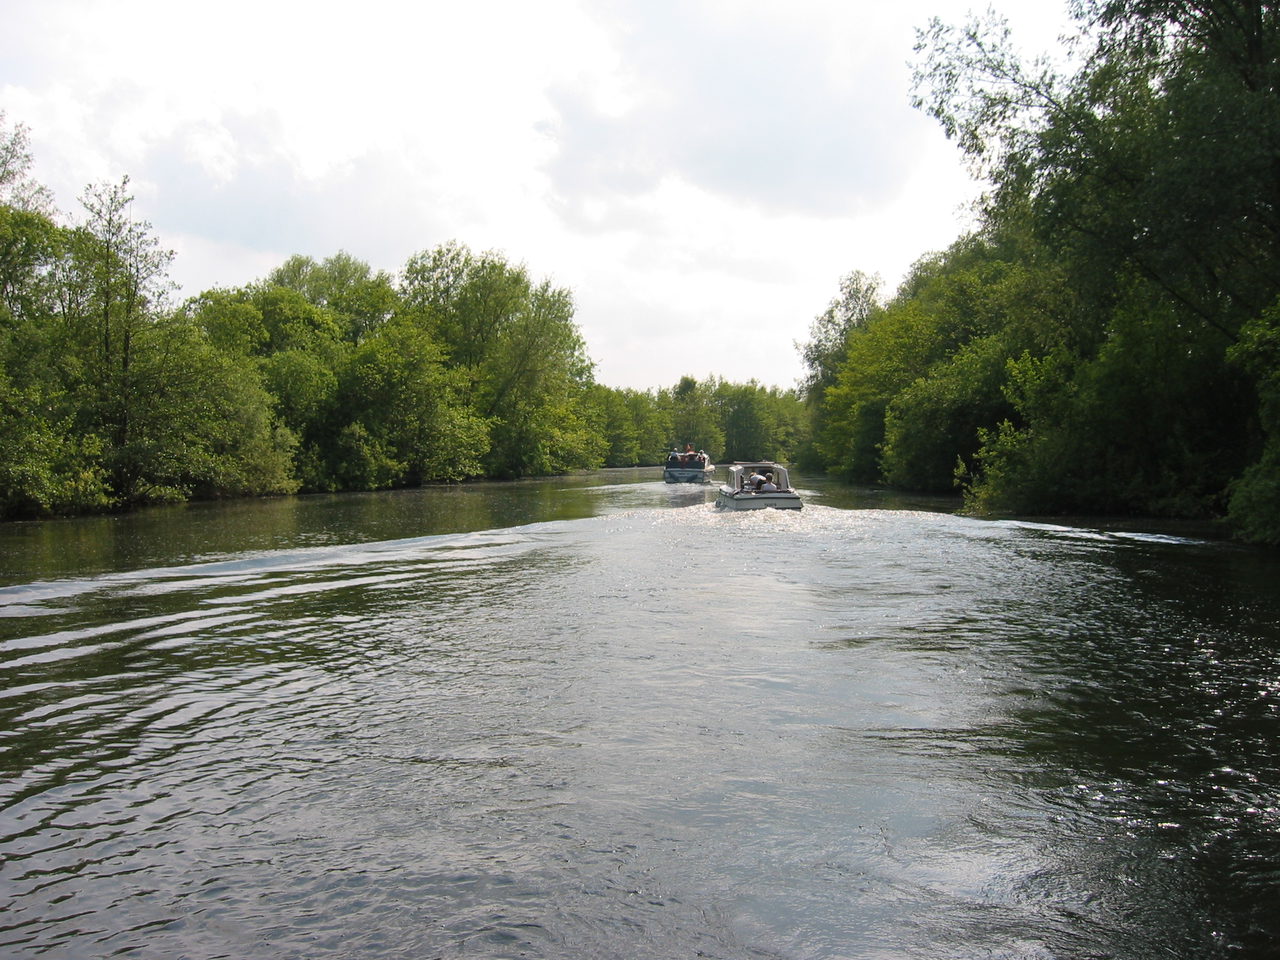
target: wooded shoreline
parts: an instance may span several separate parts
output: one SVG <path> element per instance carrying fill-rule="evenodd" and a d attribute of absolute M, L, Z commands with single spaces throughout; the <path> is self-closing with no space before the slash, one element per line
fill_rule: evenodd
<path fill-rule="evenodd" d="M 1243 0 L 1184 4 L 1081 0 L 1076 9 L 1083 55 L 1069 74 L 1018 60 L 996 21 L 933 25 L 919 34 L 916 104 L 937 118 L 989 183 L 976 229 L 943 252 L 924 255 L 898 289 L 886 296 L 877 278 L 853 269 L 800 346 L 807 377 L 794 389 L 687 376 L 674 386 L 632 391 L 600 385 L 574 318 L 573 295 L 501 255 L 450 241 L 412 256 L 394 277 L 342 252 L 321 260 L 295 255 L 264 278 L 169 304 L 171 254 L 132 212 L 128 180 L 86 188 L 80 221 L 59 223 L 46 190 L 31 180 L 27 130 L 0 121 L 0 520 L 83 514 L 161 502 L 554 475 L 578 469 L 660 463 L 673 444 L 704 449 L 716 460 L 771 458 L 856 481 L 918 491 L 963 492 L 968 512 L 1026 515 L 1150 516 L 1227 522 L 1235 537 L 1280 545 L 1280 61 L 1280 8 Z"/>

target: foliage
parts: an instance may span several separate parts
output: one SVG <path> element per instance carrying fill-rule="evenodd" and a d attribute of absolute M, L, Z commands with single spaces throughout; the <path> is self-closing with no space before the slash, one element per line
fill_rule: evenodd
<path fill-rule="evenodd" d="M 838 294 L 811 323 L 809 341 L 797 344 L 806 372 L 801 385 L 802 394 L 808 406 L 809 427 L 806 432 L 809 440 L 796 451 L 796 457 L 803 465 L 822 467 L 822 457 L 813 440 L 823 436 L 829 428 L 826 418 L 827 408 L 823 402 L 827 390 L 835 384 L 842 366 L 850 335 L 867 324 L 883 308 L 880 299 L 880 279 L 855 270 L 840 279 Z"/>
<path fill-rule="evenodd" d="M 810 327 L 810 340 L 798 346 L 807 372 L 802 387 L 806 398 L 820 398 L 824 391 L 833 384 L 840 366 L 849 335 L 854 329 L 864 326 L 879 308 L 880 279 L 854 270 L 839 281 L 839 292 L 824 311 L 815 318 Z"/>
<path fill-rule="evenodd" d="M 535 283 L 524 266 L 510 264 L 498 253 L 473 254 L 464 244 L 450 243 L 411 257 L 403 272 L 399 289 L 406 312 L 442 345 L 447 368 L 457 372 L 462 396 L 478 417 L 489 423 L 489 444 L 482 457 L 486 475 L 513 477 L 597 466 L 604 461 L 605 438 L 592 429 L 593 418 L 588 415 L 593 368 L 573 318 L 572 294 L 545 281 Z"/>
<path fill-rule="evenodd" d="M 87 512 L 104 508 L 110 501 L 105 472 L 100 463 L 100 440 L 93 436 L 77 436 L 67 421 L 48 416 L 46 399 L 39 386 L 17 387 L 0 370 L 0 517 L 35 517 L 57 512 Z"/>
<path fill-rule="evenodd" d="M 477 254 L 455 241 L 412 256 L 395 279 L 342 251 L 323 259 L 294 255 L 263 279 L 239 287 L 206 290 L 175 308 L 169 306 L 171 252 L 161 248 L 149 224 L 135 217 L 126 179 L 85 189 L 82 221 L 63 226 L 54 220 L 47 191 L 30 178 L 31 159 L 25 127 L 6 127 L 0 113 L 0 519 L 116 509 L 157 501 L 315 491 L 360 490 L 473 478 L 555 474 L 581 468 L 659 464 L 672 444 L 691 442 L 716 454 L 787 459 L 806 441 L 804 408 L 793 391 L 686 378 L 670 390 L 617 390 L 598 384 L 574 317 L 573 295 L 496 252 Z M 850 287 L 846 313 L 857 309 Z"/>
<path fill-rule="evenodd" d="M 691 376 L 684 376 L 672 389 L 658 391 L 658 403 L 668 411 L 672 433 L 667 442 L 667 448 L 684 450 L 687 444 L 705 451 L 713 461 L 724 459 L 725 439 L 724 426 L 714 404 L 715 381 L 700 382 Z"/>
<path fill-rule="evenodd" d="M 1248 0 L 1078 0 L 1074 9 L 1081 25 L 1070 72 L 1041 61 L 1026 64 L 1010 52 L 1008 28 L 992 15 L 957 28 L 934 21 L 920 36 L 916 102 L 939 120 L 991 186 L 980 210 L 980 229 L 940 255 L 923 259 L 891 300 L 861 323 L 840 327 L 832 310 L 821 316 L 805 349 L 818 451 L 826 467 L 849 478 L 940 490 L 955 473 L 972 509 L 1043 513 L 1075 511 L 1230 517 L 1245 537 L 1280 543 L 1280 435 L 1275 310 L 1280 291 L 1280 184 L 1275 174 L 1280 142 L 1280 9 Z"/>
<path fill-rule="evenodd" d="M 147 401 L 137 403 L 132 415 L 129 443 L 118 455 L 129 460 L 135 499 L 152 499 L 252 495 L 294 491 L 298 485 L 292 472 L 293 434 L 277 422 L 258 368 L 248 360 L 221 352 L 211 346 L 196 326 L 179 318 L 162 318 L 143 331 L 140 358 L 131 372 L 131 390 Z"/>
<path fill-rule="evenodd" d="M 21 212 L 48 215 L 52 207 L 51 192 L 31 178 L 30 173 L 33 162 L 27 128 L 20 123 L 9 129 L 4 111 L 0 110 L 0 205 Z"/>
<path fill-rule="evenodd" d="M 945 326 L 938 323 L 938 316 L 923 309 L 917 301 L 896 302 L 848 338 L 845 361 L 834 384 L 825 391 L 825 428 L 816 445 L 835 472 L 855 481 L 872 481 L 880 478 L 880 449 L 885 437 L 885 416 L 892 398 L 920 377 L 940 358 L 947 341 Z"/>
<path fill-rule="evenodd" d="M 894 395 L 884 411 L 884 438 L 881 448 L 881 470 L 887 483 L 901 488 L 946 493 L 954 487 L 957 461 L 963 474 L 973 462 L 979 448 L 979 432 L 987 424 L 1000 421 L 1009 408 L 999 391 L 1004 379 L 1005 344 L 997 337 L 988 336 L 969 341 L 952 355 L 931 367 L 927 375 L 919 378 Z"/>
<path fill-rule="evenodd" d="M 266 281 L 267 285 L 296 291 L 309 303 L 326 310 L 336 319 L 342 338 L 353 343 L 359 343 L 376 331 L 397 312 L 399 303 L 392 277 L 383 271 L 375 273 L 369 265 L 344 252 L 340 252 L 319 262 L 309 257 L 295 255 L 269 274 Z"/>
<path fill-rule="evenodd" d="M 1259 401 L 1259 421 L 1262 438 L 1259 457 L 1246 468 L 1230 491 L 1229 516 L 1244 538 L 1265 543 L 1280 543 L 1280 298 L 1268 309 L 1244 327 L 1238 343 L 1231 348 L 1228 359 L 1252 375 L 1257 385 Z"/>
<path fill-rule="evenodd" d="M 488 424 L 458 400 L 461 388 L 459 375 L 444 366 L 442 348 L 419 326 L 407 320 L 396 320 L 386 325 L 359 347 L 344 367 L 338 391 L 338 407 L 356 418 L 343 429 L 359 428 L 384 452 L 385 462 L 396 468 L 382 476 L 382 482 L 361 483 L 360 487 L 460 479 L 479 475 L 488 444 Z"/>
<path fill-rule="evenodd" d="M 683 450 L 687 443 L 706 452 L 713 461 L 768 459 L 790 462 L 808 439 L 808 412 L 796 391 L 763 386 L 757 383 L 734 384 L 715 377 L 701 382 L 686 375 L 673 387 L 647 391 L 617 390 L 597 385 L 592 388 L 592 405 L 596 412 L 598 428 L 607 439 L 606 466 L 636 466 L 662 463 L 672 448 Z"/>

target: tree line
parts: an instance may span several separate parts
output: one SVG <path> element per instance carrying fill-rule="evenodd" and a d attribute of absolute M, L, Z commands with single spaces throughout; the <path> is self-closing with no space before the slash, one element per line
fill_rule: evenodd
<path fill-rule="evenodd" d="M 148 224 L 133 217 L 127 180 L 86 188 L 79 222 L 59 224 L 47 191 L 31 179 L 27 132 L 0 119 L 0 519 L 119 510 L 146 503 L 315 491 L 365 490 L 479 478 L 511 478 L 601 467 L 658 464 L 673 445 L 691 443 L 718 458 L 789 457 L 804 441 L 808 415 L 796 391 L 688 377 L 669 389 L 625 390 L 599 384 L 577 327 L 572 294 L 497 253 L 476 253 L 456 241 L 413 255 L 395 278 L 343 252 L 321 260 L 295 255 L 263 279 L 232 289 L 212 289 L 170 307 L 172 252 L 162 249 Z"/>
<path fill-rule="evenodd" d="M 692 443 L 718 459 L 792 459 L 855 481 L 962 494 L 972 512 L 1135 514 L 1228 519 L 1242 538 L 1280 544 L 1280 9 L 1264 0 L 1074 0 L 1076 58 L 1067 72 L 1013 55 L 1007 28 L 991 16 L 957 27 L 935 21 L 919 34 L 916 103 L 938 119 L 988 184 L 974 230 L 943 251 L 922 258 L 891 297 L 865 272 L 850 272 L 800 348 L 807 372 L 799 391 L 687 377 L 668 389 L 622 390 L 600 385 L 575 322 L 572 294 L 499 255 L 448 243 L 412 256 L 394 278 L 342 252 L 320 261 L 297 255 L 263 279 L 168 306 L 171 255 L 131 213 L 127 180 L 86 189 L 79 223 L 57 223 L 46 191 L 32 181 L 25 129 L 0 125 L 0 517 L 38 517 L 192 498 L 361 489 L 659 463 L 670 446 Z"/>
<path fill-rule="evenodd" d="M 814 440 L 806 459 L 847 478 L 931 491 L 962 490 L 970 509 L 979 512 L 1125 514 L 1228 518 L 1241 537 L 1280 543 L 1280 10 L 1261 0 L 1075 0 L 1077 58 L 1066 73 L 1013 55 L 1007 28 L 991 15 L 958 28 L 935 21 L 919 34 L 916 104 L 937 118 L 987 182 L 976 229 L 948 249 L 920 260 L 893 296 L 883 297 L 876 278 L 852 271 L 802 347 Z"/>

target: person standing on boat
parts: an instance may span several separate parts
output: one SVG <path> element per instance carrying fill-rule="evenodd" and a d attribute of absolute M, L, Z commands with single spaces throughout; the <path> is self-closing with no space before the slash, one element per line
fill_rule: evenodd
<path fill-rule="evenodd" d="M 747 481 L 747 485 L 754 491 L 759 490 L 765 479 L 759 472 L 757 469 L 753 468 L 750 476 Z"/>

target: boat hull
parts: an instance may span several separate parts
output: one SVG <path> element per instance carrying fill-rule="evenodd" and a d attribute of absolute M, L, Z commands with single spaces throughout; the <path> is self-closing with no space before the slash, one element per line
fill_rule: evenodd
<path fill-rule="evenodd" d="M 785 509 L 798 510 L 803 508 L 801 497 L 793 491 L 761 492 L 740 491 L 736 492 L 723 488 L 717 493 L 716 506 L 727 509 L 740 510 Z"/>
<path fill-rule="evenodd" d="M 709 465 L 705 468 L 699 467 L 694 468 L 676 467 L 670 467 L 664 468 L 663 478 L 666 483 L 711 483 L 715 472 L 714 466 Z"/>

